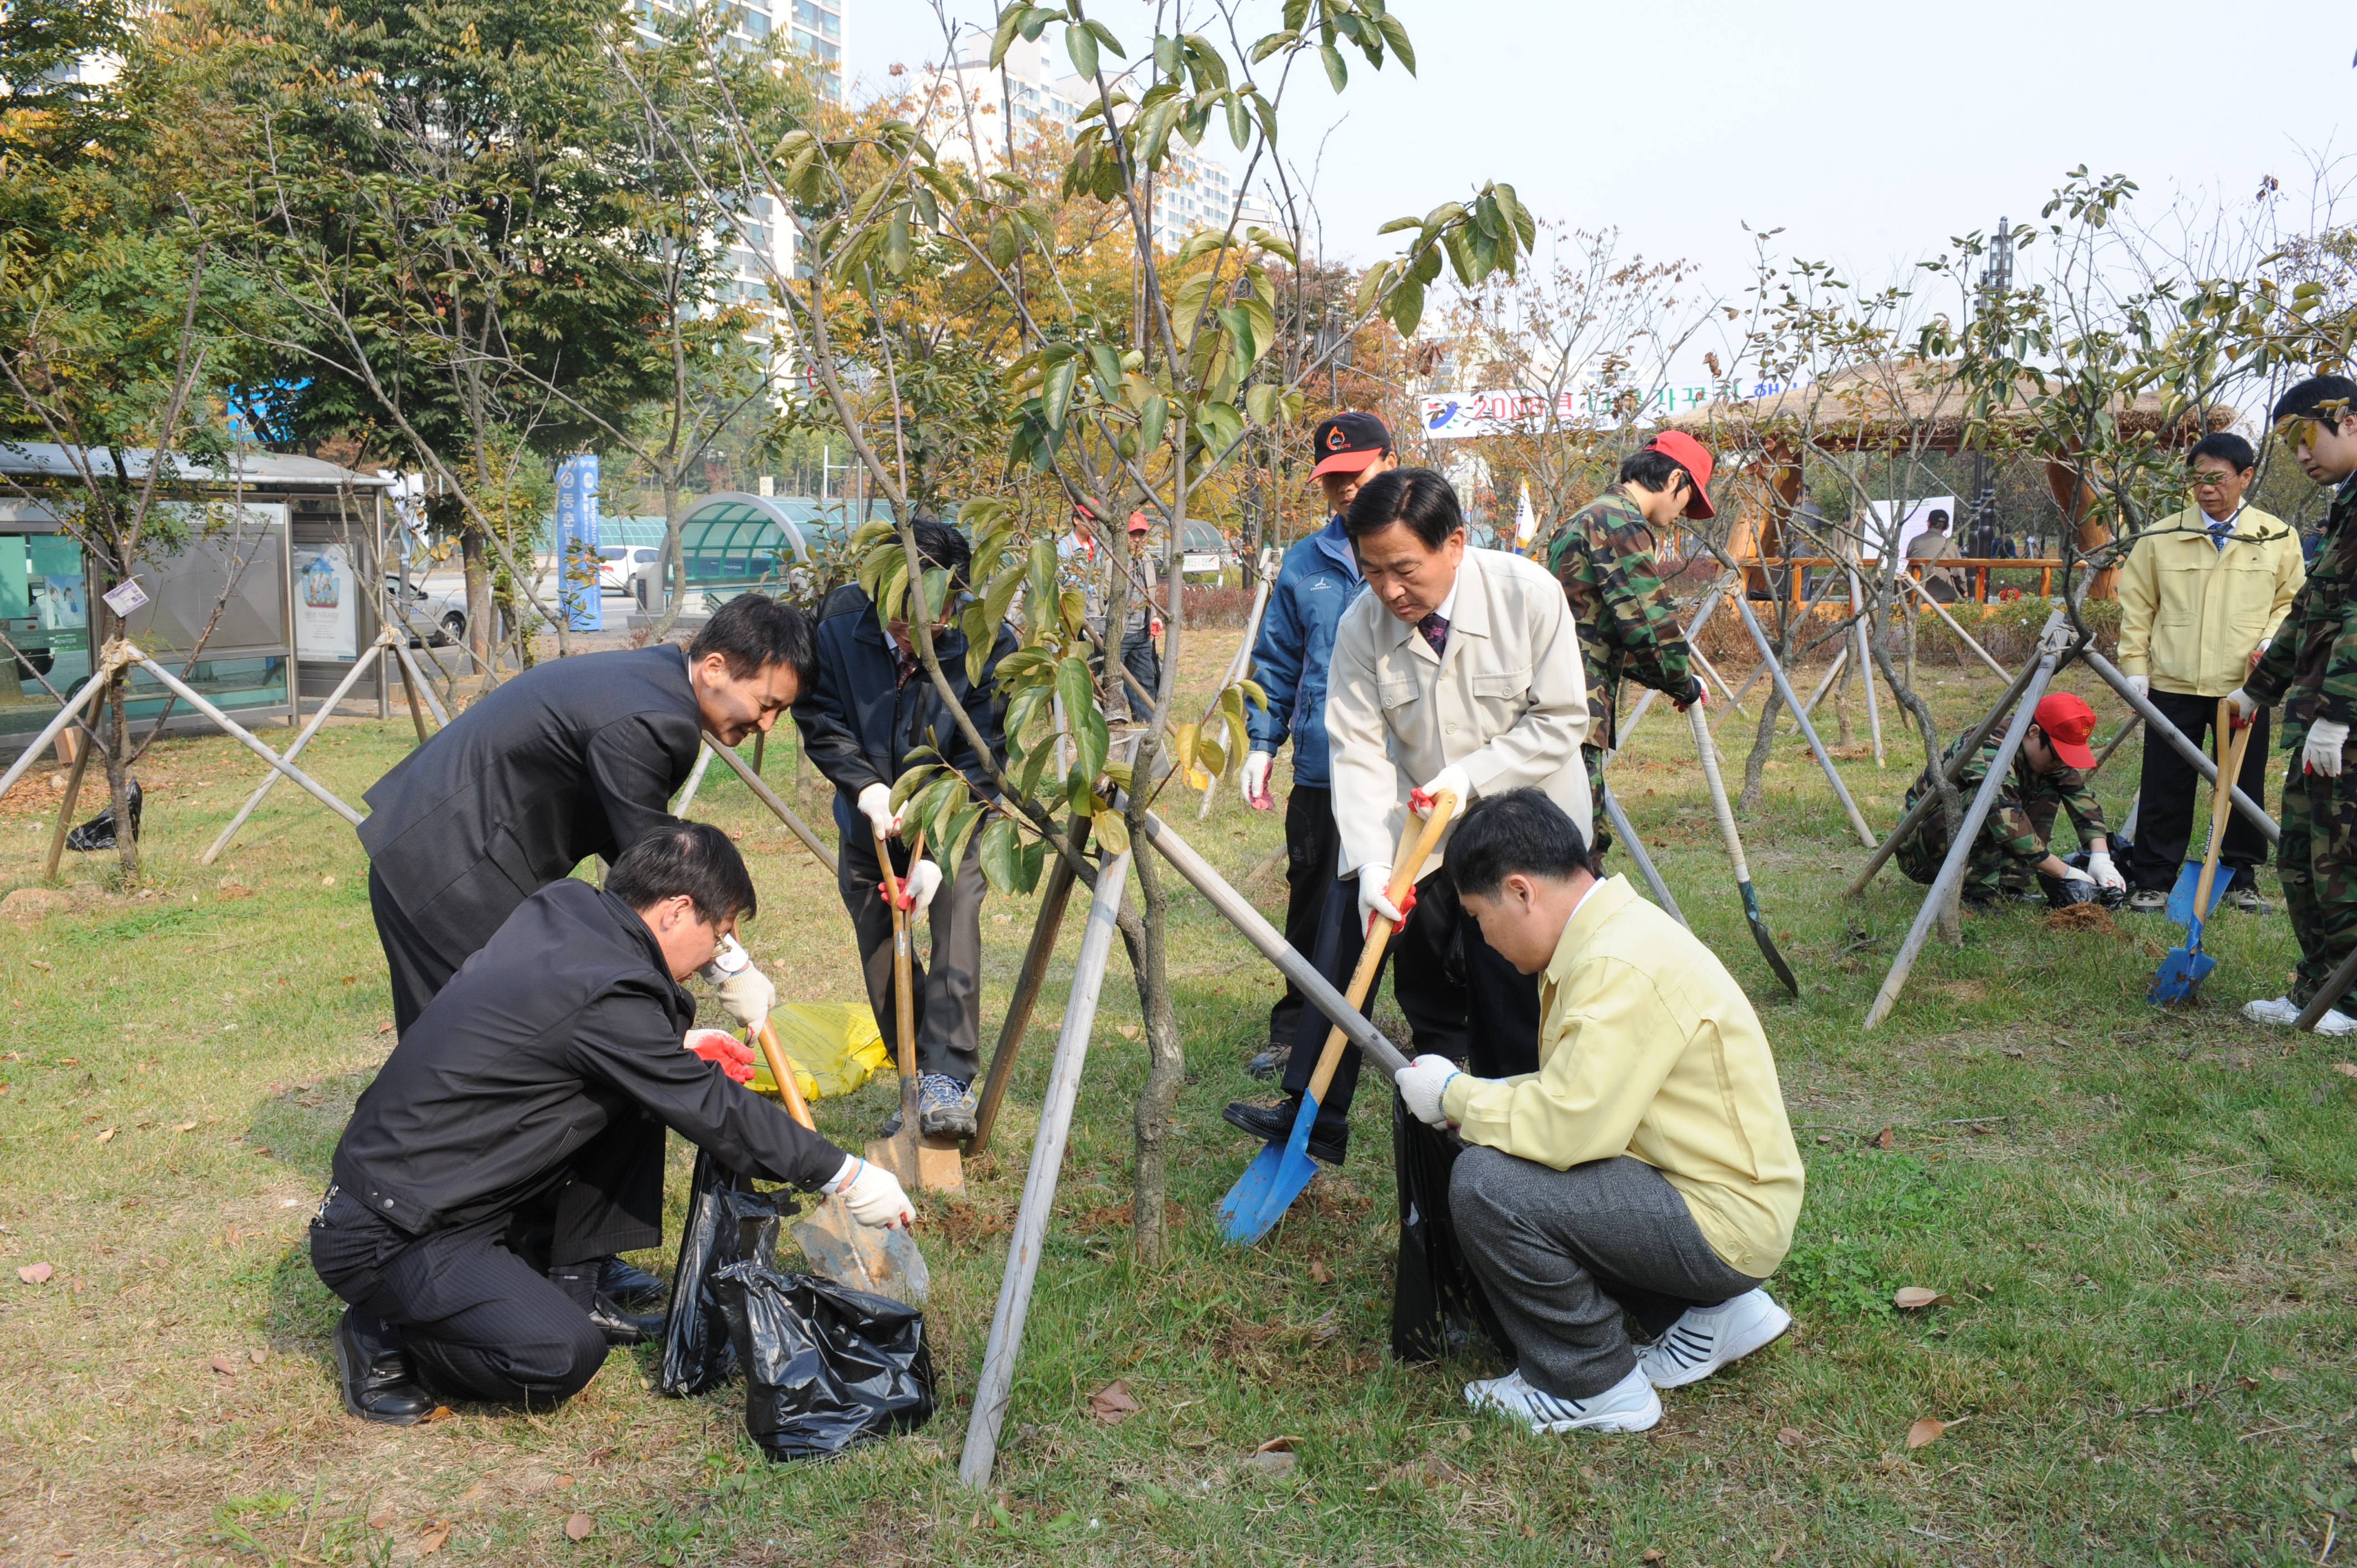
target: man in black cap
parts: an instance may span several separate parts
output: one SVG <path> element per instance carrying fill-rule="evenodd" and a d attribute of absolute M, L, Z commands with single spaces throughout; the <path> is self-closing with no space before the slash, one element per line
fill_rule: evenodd
<path fill-rule="evenodd" d="M 432 1412 L 435 1395 L 543 1405 L 577 1393 L 603 1365 L 609 1345 L 636 1343 L 659 1326 L 631 1317 L 597 1288 L 597 1262 L 614 1251 L 660 1244 L 667 1126 L 747 1174 L 840 1195 L 863 1224 L 898 1227 L 912 1216 L 893 1176 L 836 1148 L 682 1045 L 696 1006 L 678 983 L 705 965 L 757 903 L 749 876 L 728 836 L 712 824 L 669 822 L 622 851 L 604 886 L 561 877 L 528 897 L 425 1008 L 359 1101 L 332 1158 L 333 1180 L 310 1228 L 311 1256 L 319 1279 L 349 1305 L 332 1340 L 346 1409 L 362 1420 L 409 1425 Z"/>
<path fill-rule="evenodd" d="M 1372 413 L 1350 410 L 1321 421 L 1313 435 L 1317 478 L 1330 512 L 1323 528 L 1289 546 L 1283 558 L 1253 651 L 1251 674 L 1267 696 L 1266 707 L 1246 707 L 1252 748 L 1243 769 L 1243 793 L 1256 810 L 1273 808 L 1269 781 L 1275 755 L 1290 736 L 1295 753 L 1286 814 L 1288 900 L 1285 929 L 1287 943 L 1305 953 L 1313 950 L 1323 901 L 1338 868 L 1339 843 L 1333 817 L 1324 717 L 1328 672 L 1340 616 L 1365 586 L 1341 518 L 1365 481 L 1399 465 L 1387 426 Z M 1284 1073 L 1306 1000 L 1289 981 L 1269 1016 L 1268 1046 L 1247 1065 L 1254 1077 L 1266 1079 Z M 1255 1109 L 1240 1101 L 1229 1109 L 1230 1119 Z"/>

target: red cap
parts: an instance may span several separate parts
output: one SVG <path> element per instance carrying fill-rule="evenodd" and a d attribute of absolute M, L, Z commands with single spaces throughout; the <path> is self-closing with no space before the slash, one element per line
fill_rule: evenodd
<path fill-rule="evenodd" d="M 1146 514 L 1141 510 L 1135 510 L 1129 516 L 1127 521 L 1128 532 L 1133 534 L 1147 532 L 1150 529 L 1152 523 Z"/>
<path fill-rule="evenodd" d="M 1715 510 L 1706 491 L 1714 467 L 1712 456 L 1695 438 L 1682 431 L 1671 430 L 1661 433 L 1649 445 L 1646 450 L 1656 451 L 1673 458 L 1687 470 L 1693 485 L 1685 515 L 1697 520 L 1706 520 L 1715 516 Z"/>
<path fill-rule="evenodd" d="M 1322 421 L 1313 433 L 1313 448 L 1319 459 L 1313 470 L 1313 478 L 1335 472 L 1359 472 L 1393 449 L 1389 429 L 1375 415 L 1357 411 L 1347 411 Z"/>
<path fill-rule="evenodd" d="M 2093 767 L 2094 756 L 2087 742 L 2097 722 L 2092 709 L 2077 695 L 2065 692 L 2053 692 L 2041 698 L 2032 715 L 2051 749 L 2067 765 L 2083 769 Z"/>

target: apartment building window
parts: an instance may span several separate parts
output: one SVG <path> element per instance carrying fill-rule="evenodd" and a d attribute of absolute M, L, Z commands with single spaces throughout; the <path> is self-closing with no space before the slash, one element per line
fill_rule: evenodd
<path fill-rule="evenodd" d="M 838 14 L 813 4 L 811 0 L 794 0 L 793 18 L 797 25 L 829 39 L 839 40 L 841 25 Z"/>

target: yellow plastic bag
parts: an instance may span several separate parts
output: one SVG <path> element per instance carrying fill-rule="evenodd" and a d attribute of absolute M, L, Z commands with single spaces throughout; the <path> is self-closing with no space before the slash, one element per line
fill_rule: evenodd
<path fill-rule="evenodd" d="M 797 1087 L 807 1101 L 851 1094 L 890 1062 L 890 1056 L 875 1024 L 872 1011 L 865 1004 L 794 1003 L 780 1004 L 769 1016 L 795 1075 Z M 751 1089 L 775 1094 L 778 1084 L 757 1051 Z"/>

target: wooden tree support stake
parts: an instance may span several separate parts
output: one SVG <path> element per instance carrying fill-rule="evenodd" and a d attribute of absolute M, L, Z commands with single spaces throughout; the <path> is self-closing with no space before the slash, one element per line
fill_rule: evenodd
<path fill-rule="evenodd" d="M 1630 823 L 1617 798 L 1607 784 L 1603 789 L 1603 801 L 1609 822 L 1629 851 L 1657 902 L 1683 926 L 1688 924 L 1636 832 Z"/>
<path fill-rule="evenodd" d="M 91 758 L 97 747 L 86 742 L 74 747 L 74 757 L 44 863 L 42 879 L 45 883 L 55 879 L 70 829 L 71 820 Z M 91 708 L 91 717 L 95 721 L 103 707 L 102 700 Z"/>
<path fill-rule="evenodd" d="M 683 819 L 695 797 L 711 762 L 715 747 L 708 739 L 700 746 L 698 756 L 679 798 L 672 809 L 671 814 Z"/>
<path fill-rule="evenodd" d="M 365 819 L 315 779 L 258 739 L 220 708 L 135 647 L 124 643 L 129 650 L 129 662 L 135 662 L 160 683 L 286 777 L 345 819 L 351 826 L 358 827 Z"/>
<path fill-rule="evenodd" d="M 1076 878 L 1070 862 L 1060 854 L 1049 856 L 1049 879 L 1029 943 L 977 1103 L 975 1130 L 967 1152 L 977 1156 L 987 1151 L 1020 1046 L 1045 981 Z M 1087 841 L 1089 820 L 1083 817 L 1072 824 L 1067 843 L 1072 854 L 1078 854 Z"/>
<path fill-rule="evenodd" d="M 301 733 L 283 755 L 283 760 L 291 762 L 309 743 L 371 662 L 365 654 L 354 661 L 351 669 L 332 693 L 319 705 Z M 282 776 L 274 767 L 265 773 L 257 787 L 196 864 L 209 867 L 226 848 Z M 404 635 L 398 628 L 387 627 L 369 650 L 371 654 Z"/>
<path fill-rule="evenodd" d="M 1829 781 L 1835 795 L 1865 847 L 1875 849 L 1878 841 L 1865 821 L 1794 693 L 1789 681 L 1760 624 L 1745 600 L 1739 595 L 1734 599 L 1738 609 L 1785 704 L 1792 711 L 1796 723 Z"/>
<path fill-rule="evenodd" d="M 2082 657 L 2144 720 L 2149 736 L 2158 736 L 2188 759 L 2207 783 L 2216 783 L 2217 765 L 2135 688 L 2108 660 L 2091 648 L 2082 650 Z M 2258 802 L 2254 800 L 2237 786 L 2231 789 L 2231 801 L 2273 844 L 2280 840 L 2280 828 Z"/>
<path fill-rule="evenodd" d="M 802 841 L 832 875 L 838 872 L 837 856 L 795 812 L 731 749 L 706 734 L 705 744 L 713 754 L 727 764 L 781 822 Z"/>

